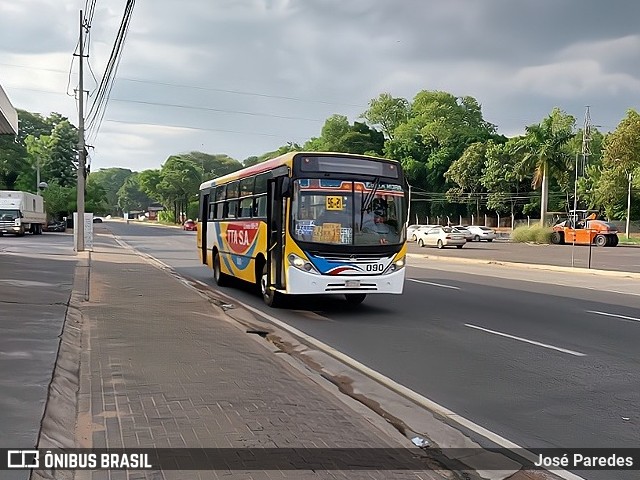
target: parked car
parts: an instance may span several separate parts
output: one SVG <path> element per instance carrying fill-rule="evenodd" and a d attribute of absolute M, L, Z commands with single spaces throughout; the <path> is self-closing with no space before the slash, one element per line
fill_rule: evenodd
<path fill-rule="evenodd" d="M 413 224 L 415 225 L 409 225 L 406 232 L 408 241 L 409 240 L 414 240 L 415 242 L 415 239 L 413 235 L 414 233 L 421 225 L 417 224 Z"/>
<path fill-rule="evenodd" d="M 52 220 L 47 223 L 47 224 L 45 228 L 45 231 L 50 232 L 65 232 L 66 230 L 66 222 L 64 221 Z"/>
<path fill-rule="evenodd" d="M 438 225 L 413 225 L 408 228 L 407 233 L 407 238 L 412 241 L 417 241 L 417 233 L 420 231 L 424 231 L 429 230 L 433 228 L 438 227 Z M 408 231 L 410 227 L 416 227 L 411 230 L 411 232 Z"/>
<path fill-rule="evenodd" d="M 188 231 L 197 231 L 197 223 L 190 219 L 189 219 L 185 221 L 183 225 L 183 230 Z"/>
<path fill-rule="evenodd" d="M 495 230 L 488 227 L 482 226 L 466 226 L 467 230 L 472 233 L 473 237 L 473 241 L 481 241 L 485 240 L 485 241 L 489 242 L 493 241 L 496 237 Z"/>
<path fill-rule="evenodd" d="M 455 233 L 460 233 L 464 235 L 467 242 L 473 241 L 474 237 L 474 235 L 465 227 L 459 226 L 455 226 L 457 227 L 451 227 L 453 228 Z"/>
<path fill-rule="evenodd" d="M 429 246 L 435 246 L 439 248 L 443 248 L 447 246 L 455 246 L 460 249 L 466 244 L 465 236 L 461 233 L 456 233 L 452 227 L 448 227 L 436 226 L 436 227 L 426 230 L 419 229 L 416 233 L 418 246 L 422 247 L 426 245 Z"/>

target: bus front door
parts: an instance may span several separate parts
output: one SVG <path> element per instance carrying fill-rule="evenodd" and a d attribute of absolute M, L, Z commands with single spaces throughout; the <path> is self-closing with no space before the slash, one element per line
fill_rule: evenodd
<path fill-rule="evenodd" d="M 200 241 L 201 255 L 202 263 L 206 265 L 208 261 L 207 238 L 207 232 L 209 213 L 209 204 L 210 194 L 208 193 L 203 195 L 201 199 L 200 212 L 200 231 L 198 234 Z"/>
<path fill-rule="evenodd" d="M 283 184 L 289 181 L 289 177 L 276 177 L 268 181 L 267 192 L 267 222 L 268 230 L 267 247 L 266 270 L 268 283 L 267 287 L 272 286 L 278 289 L 285 289 L 284 275 L 283 271 L 286 221 L 285 222 L 286 208 L 286 198 L 283 194 Z"/>

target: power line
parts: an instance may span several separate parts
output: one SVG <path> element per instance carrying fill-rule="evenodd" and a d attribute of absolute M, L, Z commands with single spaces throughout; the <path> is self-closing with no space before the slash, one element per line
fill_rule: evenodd
<path fill-rule="evenodd" d="M 273 137 L 279 138 L 283 136 L 281 135 L 264 133 L 256 132 L 246 132 L 230 130 L 199 127 L 190 126 L 184 125 L 168 124 L 164 124 L 144 122 L 121 121 L 115 120 L 106 120 L 106 122 L 111 123 L 116 123 L 146 126 L 170 127 L 175 128 L 182 128 L 190 130 L 203 131 L 208 131 L 239 134 L 246 135 L 253 135 Z"/>
<path fill-rule="evenodd" d="M 139 79 L 124 77 L 118 77 L 118 81 L 125 81 L 156 85 L 207 91 L 226 93 L 240 95 L 253 96 L 274 99 L 288 100 L 293 101 L 307 103 L 313 103 L 329 105 L 353 107 L 368 108 L 368 105 L 353 104 L 300 98 L 287 96 L 268 94 L 257 92 L 225 89 L 213 87 L 205 87 L 193 85 L 155 81 L 151 80 Z M 0 63 L 0 65 L 8 66 L 12 67 L 60 73 L 67 73 L 67 70 L 52 69 L 5 63 Z"/>
<path fill-rule="evenodd" d="M 123 16 L 103 77 L 99 85 L 92 105 L 87 116 L 88 124 L 88 128 L 91 132 L 92 138 L 96 137 L 105 114 L 108 101 L 120 61 L 134 6 L 135 6 L 135 0 L 127 0 Z"/>
<path fill-rule="evenodd" d="M 112 101 L 141 104 L 149 105 L 162 106 L 177 108 L 189 109 L 227 113 L 252 116 L 258 116 L 276 118 L 291 120 L 298 120 L 314 122 L 323 122 L 324 120 L 299 117 L 284 116 L 280 115 L 263 113 L 231 110 L 208 107 L 199 107 L 187 105 L 145 101 L 120 99 L 113 97 Z"/>

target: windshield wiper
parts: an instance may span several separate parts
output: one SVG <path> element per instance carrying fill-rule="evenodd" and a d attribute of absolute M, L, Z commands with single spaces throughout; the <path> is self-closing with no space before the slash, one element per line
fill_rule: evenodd
<path fill-rule="evenodd" d="M 373 199 L 379 188 L 380 182 L 380 177 L 375 177 L 373 184 L 372 190 L 363 198 L 361 209 L 361 213 L 364 213 L 365 211 L 370 209 Z"/>
<path fill-rule="evenodd" d="M 364 216 L 365 211 L 369 210 L 373 201 L 375 195 L 379 187 L 380 183 L 380 177 L 375 177 L 373 184 L 372 190 L 364 197 L 362 201 L 361 208 L 360 229 L 362 227 Z"/>

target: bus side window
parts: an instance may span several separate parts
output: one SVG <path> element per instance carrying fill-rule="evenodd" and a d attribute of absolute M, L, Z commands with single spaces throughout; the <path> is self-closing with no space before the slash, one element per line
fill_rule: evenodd
<path fill-rule="evenodd" d="M 264 174 L 264 173 L 257 176 L 255 181 L 255 185 L 254 192 L 256 195 L 263 194 L 267 192 L 267 181 L 269 174 Z"/>
<path fill-rule="evenodd" d="M 215 217 L 216 211 L 216 204 L 214 203 L 210 203 L 208 206 L 208 218 L 209 220 L 213 220 L 217 217 Z"/>
<path fill-rule="evenodd" d="M 267 213 L 267 199 L 266 195 L 262 195 L 255 198 L 254 207 L 253 217 L 266 217 Z"/>
<path fill-rule="evenodd" d="M 219 202 L 215 204 L 215 218 L 218 219 L 223 219 L 225 215 L 225 202 Z"/>
<path fill-rule="evenodd" d="M 252 213 L 253 198 L 249 197 L 249 198 L 246 197 L 241 200 L 240 207 L 240 212 L 239 216 L 242 218 L 250 218 Z"/>
<path fill-rule="evenodd" d="M 217 186 L 215 192 L 215 201 L 217 202 L 225 200 L 226 185 L 220 185 L 222 186 Z"/>
<path fill-rule="evenodd" d="M 238 200 L 235 200 L 227 202 L 228 208 L 226 217 L 229 218 L 237 218 L 238 214 L 237 210 L 238 210 Z"/>

